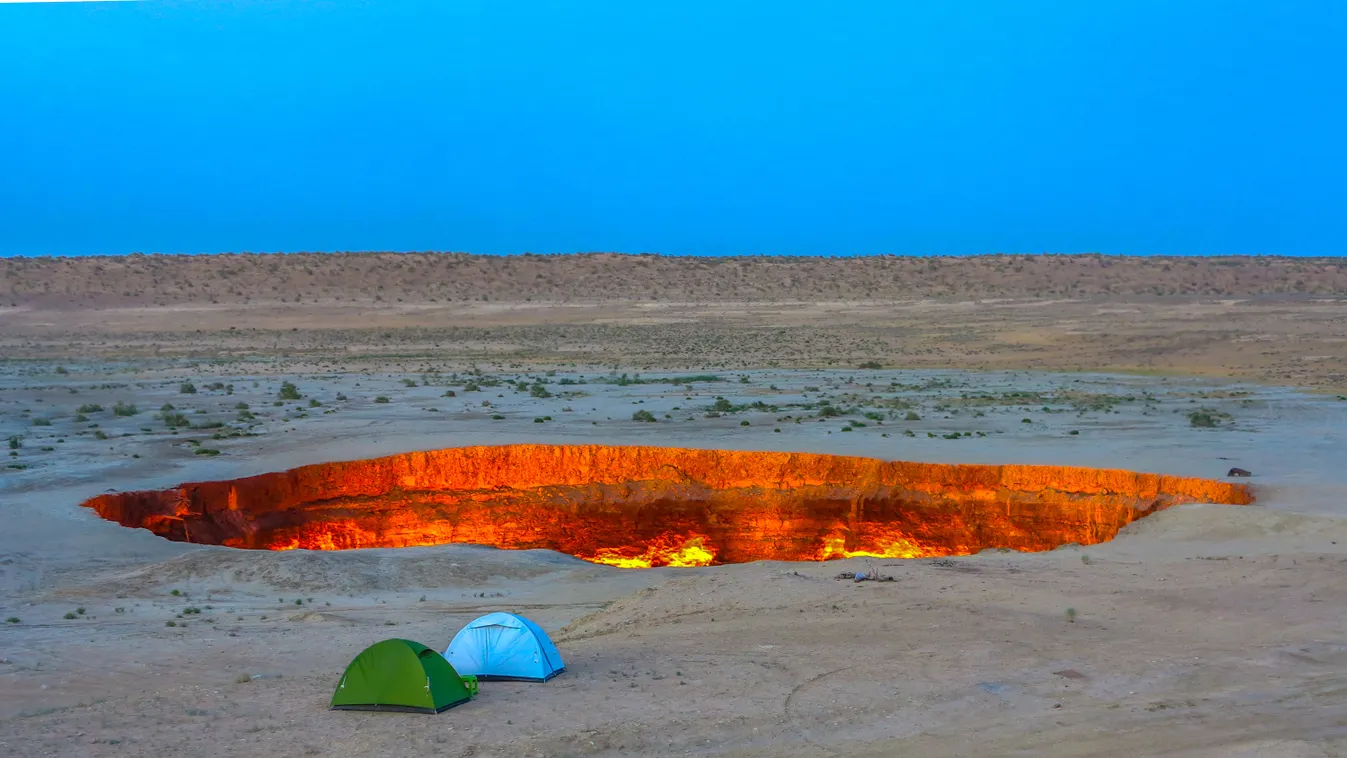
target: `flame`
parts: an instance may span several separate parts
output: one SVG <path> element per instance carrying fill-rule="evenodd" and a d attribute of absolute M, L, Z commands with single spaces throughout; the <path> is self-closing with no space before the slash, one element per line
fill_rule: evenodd
<path fill-rule="evenodd" d="M 1049 550 L 1066 543 L 1093 544 L 1110 539 L 1130 522 L 1175 504 L 1197 502 L 1248 504 L 1254 499 L 1247 485 L 1125 471 L 1051 466 L 997 466 L 912 463 L 827 455 L 639 447 L 541 445 L 450 448 L 368 460 L 315 465 L 236 480 L 185 484 L 169 490 L 104 494 L 84 503 L 104 518 L 180 541 L 269 550 L 336 550 L 425 546 L 465 542 L 502 548 L 556 550 L 599 564 L 629 568 L 701 566 L 759 560 L 824 560 L 853 557 L 912 558 L 970 554 L 992 546 L 1024 551 Z"/>
<path fill-rule="evenodd" d="M 896 529 L 880 529 L 878 534 L 857 541 L 861 544 L 854 550 L 847 548 L 848 532 L 845 526 L 840 524 L 822 538 L 822 545 L 815 559 L 823 561 L 836 559 L 860 557 L 887 558 L 918 558 L 968 554 L 960 547 L 939 547 L 923 545 Z"/>
<path fill-rule="evenodd" d="M 707 537 L 699 535 L 680 540 L 668 535 L 663 535 L 644 546 L 642 551 L 640 547 L 626 548 L 601 548 L 592 555 L 577 555 L 577 557 L 596 563 L 624 568 L 648 568 L 661 566 L 680 567 L 694 567 L 711 565 L 715 558 L 714 550 L 706 545 Z"/>

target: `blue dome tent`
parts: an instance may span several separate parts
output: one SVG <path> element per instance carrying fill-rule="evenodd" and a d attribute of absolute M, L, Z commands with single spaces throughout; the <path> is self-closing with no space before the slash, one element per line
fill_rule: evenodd
<path fill-rule="evenodd" d="M 454 636 L 444 656 L 461 675 L 474 675 L 481 680 L 512 680 L 545 682 L 565 670 L 561 655 L 544 630 L 531 620 L 513 614 L 497 612 L 482 616 L 469 623 Z"/>

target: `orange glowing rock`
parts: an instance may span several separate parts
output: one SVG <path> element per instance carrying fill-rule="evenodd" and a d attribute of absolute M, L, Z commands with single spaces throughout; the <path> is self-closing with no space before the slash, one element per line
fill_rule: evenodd
<path fill-rule="evenodd" d="M 175 540 L 240 548 L 323 550 L 470 543 L 515 549 L 547 548 L 604 564 L 624 567 L 693 566 L 761 560 L 817 560 L 861 556 L 901 558 L 970 554 L 989 547 L 1041 552 L 1067 543 L 1092 544 L 1107 540 L 1132 521 L 1176 504 L 1199 502 L 1243 505 L 1254 501 L 1247 485 L 1125 471 L 1066 467 L 926 464 L 815 454 L 603 446 L 513 445 L 444 449 L 360 461 L 320 464 L 235 480 L 185 484 L 169 490 L 100 495 L 84 503 L 105 518 Z"/>

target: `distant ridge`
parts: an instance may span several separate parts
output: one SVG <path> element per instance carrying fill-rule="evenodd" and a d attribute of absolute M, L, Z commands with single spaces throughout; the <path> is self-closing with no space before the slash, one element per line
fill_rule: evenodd
<path fill-rule="evenodd" d="M 767 256 L 699 257 L 606 253 L 494 256 L 459 253 L 265 253 L 17 258 L 0 258 L 0 306 L 74 307 L 291 302 L 443 303 L 456 301 L 571 302 L 895 301 L 916 299 L 1210 297 L 1252 297 L 1264 295 L 1347 295 L 1347 258 L 1256 256 L 1202 257 L 1107 256 L 1098 254 L 992 255 L 957 257 L 787 257 Z"/>

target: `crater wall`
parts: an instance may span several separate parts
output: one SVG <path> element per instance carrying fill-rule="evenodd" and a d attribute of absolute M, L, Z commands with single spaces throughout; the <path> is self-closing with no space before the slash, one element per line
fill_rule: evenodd
<path fill-rule="evenodd" d="M 971 554 L 990 547 L 1039 552 L 1070 543 L 1093 544 L 1113 538 L 1126 524 L 1172 505 L 1197 502 L 1244 505 L 1255 500 L 1247 485 L 1119 470 L 1048 466 L 933 464 L 816 454 L 588 445 L 510 445 L 443 449 L 365 460 L 319 464 L 234 480 L 188 483 L 166 490 L 104 494 L 83 503 L 104 518 L 174 540 L 251 549 L 342 549 L 473 543 L 512 549 L 549 548 L 601 563 L 633 567 L 744 562 L 756 560 L 819 560 L 849 556 L 914 557 Z"/>

